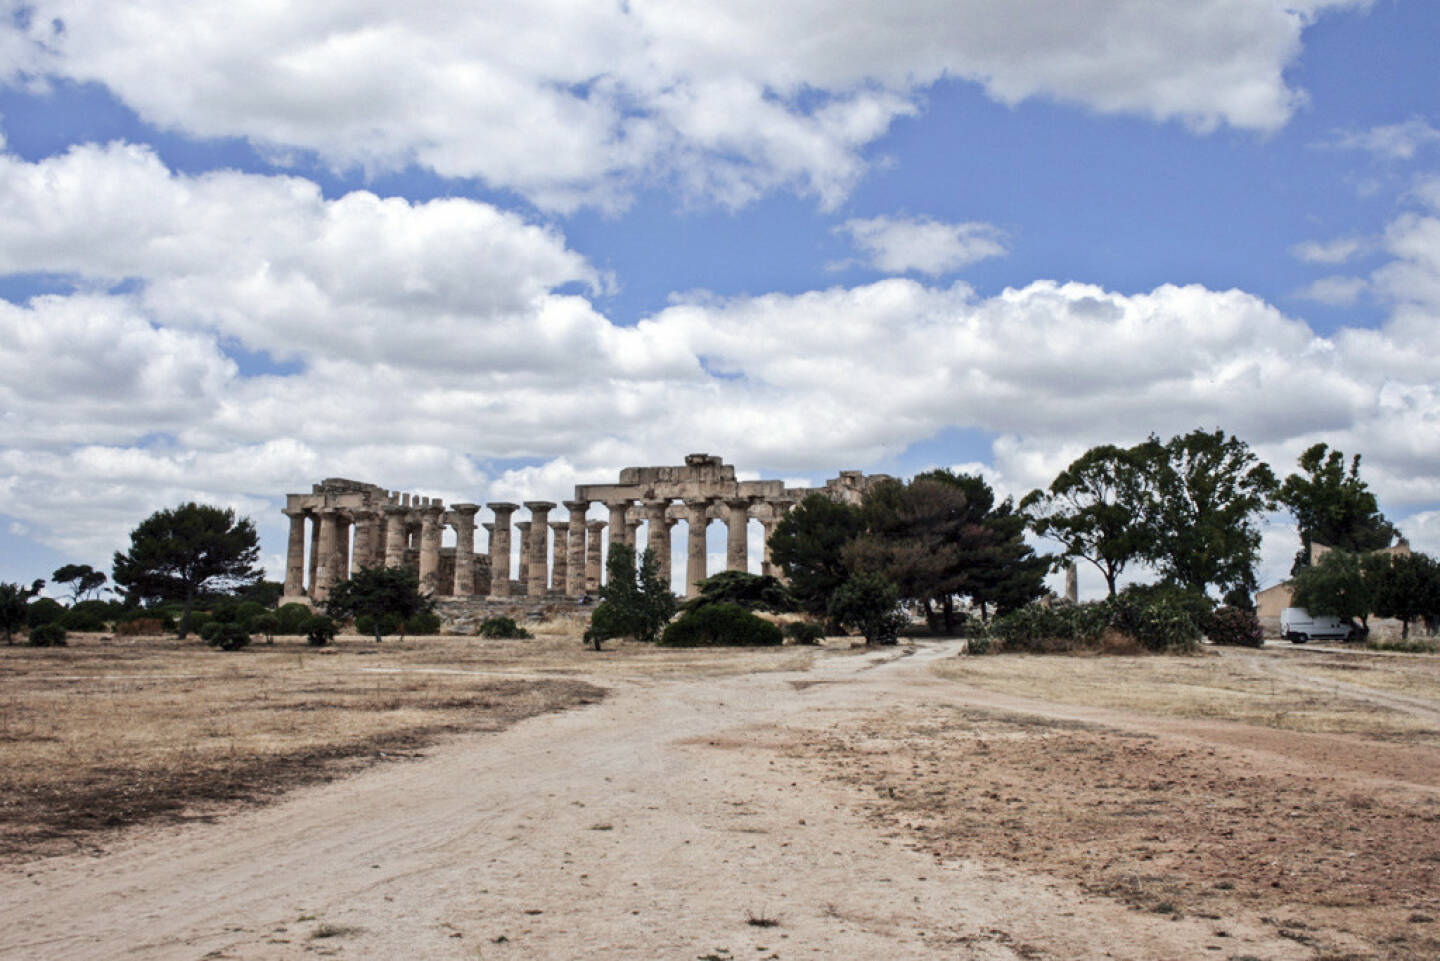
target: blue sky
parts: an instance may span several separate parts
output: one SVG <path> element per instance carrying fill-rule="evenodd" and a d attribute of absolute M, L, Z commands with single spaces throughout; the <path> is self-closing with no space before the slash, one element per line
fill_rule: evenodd
<path fill-rule="evenodd" d="M 1316 440 L 1365 456 L 1365 475 L 1417 548 L 1440 551 L 1440 113 L 1432 64 L 1440 10 L 1420 0 L 1057 0 L 860 3 L 844 24 L 805 6 L 536 4 L 522 11 L 455 13 L 438 3 L 331 13 L 312 5 L 249 10 L 216 2 L 0 2 L 0 577 L 29 580 L 68 560 L 102 565 L 147 512 L 191 498 L 236 506 L 259 522 L 269 567 L 279 569 L 279 496 L 335 474 L 457 500 L 556 498 L 632 464 L 678 462 L 687 451 L 719 452 L 742 471 L 816 482 L 849 467 L 903 474 L 938 465 L 984 470 L 1007 493 L 1039 487 L 1088 446 L 1220 425 L 1245 439 L 1282 474 Z M 1284 574 L 1295 534 L 1279 516 L 1267 534 L 1262 582 Z"/>

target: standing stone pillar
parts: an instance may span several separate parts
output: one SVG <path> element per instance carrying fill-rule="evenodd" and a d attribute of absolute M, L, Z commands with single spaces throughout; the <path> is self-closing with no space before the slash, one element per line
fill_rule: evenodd
<path fill-rule="evenodd" d="M 687 509 L 688 537 L 688 548 L 686 574 L 686 597 L 694 596 L 699 593 L 699 584 L 706 578 L 706 530 L 708 523 L 708 509 L 711 502 L 707 499 L 684 500 Z"/>
<path fill-rule="evenodd" d="M 610 541 L 611 545 L 627 543 L 626 539 L 629 531 L 627 520 L 627 513 L 631 505 L 631 500 L 605 502 L 609 512 Z"/>
<path fill-rule="evenodd" d="M 419 587 L 421 595 L 434 596 L 438 590 L 438 576 L 439 556 L 442 534 L 441 516 L 444 510 L 439 503 L 431 502 L 421 508 L 421 532 L 419 552 Z"/>
<path fill-rule="evenodd" d="M 510 577 L 512 512 L 517 508 L 517 504 L 501 502 L 491 502 L 486 505 L 495 515 L 489 544 L 491 575 L 489 595 L 499 597 L 509 596 L 511 592 L 511 581 Z"/>
<path fill-rule="evenodd" d="M 563 594 L 566 590 L 568 579 L 568 544 L 569 522 L 553 521 L 548 523 L 553 533 L 552 574 L 550 593 Z"/>
<path fill-rule="evenodd" d="M 337 553 L 336 547 L 340 523 L 340 512 L 334 507 L 326 507 L 319 510 L 320 521 L 317 553 L 318 565 L 312 590 L 312 601 L 324 601 L 327 597 L 336 580 L 335 564 Z"/>
<path fill-rule="evenodd" d="M 540 501 L 524 502 L 524 506 L 531 511 L 531 527 L 527 588 L 529 596 L 533 598 L 541 597 L 546 593 L 548 569 L 548 543 L 547 528 L 549 511 L 556 506 L 554 502 Z"/>
<path fill-rule="evenodd" d="M 592 594 L 598 592 L 601 586 L 604 567 L 602 533 L 608 522 L 599 520 L 587 521 L 587 543 L 585 573 L 585 591 Z"/>
<path fill-rule="evenodd" d="M 750 503 L 749 498 L 726 499 L 727 515 L 727 547 L 726 570 L 731 571 L 748 571 L 748 514 Z"/>
<path fill-rule="evenodd" d="M 647 547 L 653 554 L 658 573 L 668 588 L 671 572 L 671 530 L 672 522 L 668 520 L 667 513 L 669 505 L 669 500 L 656 500 L 645 503 L 649 526 L 647 537 Z"/>
<path fill-rule="evenodd" d="M 284 587 L 284 596 L 289 597 L 301 596 L 303 592 L 305 533 L 305 512 L 301 510 L 283 511 L 289 518 L 290 524 L 287 548 L 287 560 Z"/>
<path fill-rule="evenodd" d="M 516 579 L 520 586 L 520 593 L 529 595 L 529 575 L 531 555 L 531 535 L 532 525 L 531 521 L 519 521 L 514 525 L 519 532 L 519 558 Z"/>
<path fill-rule="evenodd" d="M 370 556 L 366 566 L 373 567 L 384 567 L 386 562 L 386 546 L 388 530 L 388 518 L 384 511 L 386 505 L 382 505 L 375 510 L 376 519 L 371 544 Z"/>
<path fill-rule="evenodd" d="M 563 502 L 569 512 L 567 572 L 567 577 L 563 589 L 566 594 L 576 597 L 586 592 L 586 552 L 587 532 L 586 513 L 589 507 L 589 501 L 581 500 L 573 500 Z"/>
<path fill-rule="evenodd" d="M 318 581 L 318 570 L 320 554 L 320 542 L 322 523 L 319 512 L 312 511 L 309 516 L 311 525 L 310 550 L 307 587 L 309 592 L 313 597 Z"/>
<path fill-rule="evenodd" d="M 1065 596 L 1068 601 L 1073 604 L 1078 603 L 1078 575 L 1077 562 L 1072 560 L 1066 565 L 1065 572 Z"/>
<path fill-rule="evenodd" d="M 475 594 L 474 572 L 475 562 L 475 516 L 479 509 L 479 504 L 463 503 L 452 505 L 451 509 L 455 516 L 453 521 L 457 534 L 454 575 L 452 592 L 455 596 L 468 597 Z"/>
<path fill-rule="evenodd" d="M 772 562 L 771 555 L 770 539 L 779 523 L 778 519 L 762 521 L 763 538 L 764 540 L 763 547 L 762 574 L 770 576 L 781 576 L 777 566 Z"/>
<path fill-rule="evenodd" d="M 408 510 L 398 505 L 387 505 L 383 510 L 386 528 L 384 564 L 386 568 L 398 568 L 404 564 L 405 533 Z"/>
<path fill-rule="evenodd" d="M 349 562 L 351 551 L 351 541 L 353 517 L 342 512 L 338 518 L 335 546 L 335 557 L 332 565 L 333 577 L 332 590 L 334 584 L 349 579 Z"/>
<path fill-rule="evenodd" d="M 348 576 L 352 577 L 362 568 L 372 566 L 372 559 L 377 515 L 375 511 L 362 509 L 354 512 L 355 528 L 353 552 Z"/>

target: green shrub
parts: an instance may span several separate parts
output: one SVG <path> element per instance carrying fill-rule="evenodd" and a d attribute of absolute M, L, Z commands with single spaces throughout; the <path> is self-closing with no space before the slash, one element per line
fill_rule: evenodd
<path fill-rule="evenodd" d="M 322 614 L 313 615 L 306 621 L 303 629 L 306 635 L 308 644 L 319 647 L 324 646 L 333 641 L 337 633 L 337 626 L 333 618 Z"/>
<path fill-rule="evenodd" d="M 108 623 L 92 610 L 78 610 L 72 607 L 54 622 L 69 632 L 105 632 L 108 628 Z"/>
<path fill-rule="evenodd" d="M 224 622 L 212 620 L 208 620 L 201 625 L 198 634 L 202 641 L 212 644 L 216 643 L 220 635 L 226 626 Z"/>
<path fill-rule="evenodd" d="M 125 612 L 116 619 L 116 632 L 125 634 L 152 633 L 176 629 L 177 625 L 176 617 L 166 607 L 158 607 L 150 609 L 135 608 Z M 158 631 L 147 628 L 143 630 L 131 629 L 121 629 L 125 626 L 136 622 L 157 623 L 161 626 Z"/>
<path fill-rule="evenodd" d="M 658 642 L 664 646 L 689 647 L 714 646 L 772 646 L 784 643 L 780 628 L 737 605 L 723 602 L 703 606 L 684 614 L 665 628 Z"/>
<path fill-rule="evenodd" d="M 975 632 L 966 638 L 966 654 L 981 656 L 992 653 L 995 647 L 989 634 L 984 632 Z"/>
<path fill-rule="evenodd" d="M 1167 586 L 1153 587 L 1148 586 L 1128 589 L 1104 601 L 1074 605 L 1031 604 L 998 618 L 991 625 L 990 635 L 997 650 L 1049 653 L 1098 649 L 1108 644 L 1107 637 L 1130 642 L 1152 651 L 1193 649 L 1199 643 L 1201 619 L 1209 617 L 1210 603 L 1201 595 Z"/>
<path fill-rule="evenodd" d="M 1366 643 L 1367 649 L 1381 651 L 1424 654 L 1440 653 L 1440 646 L 1436 642 L 1414 637 L 1401 639 L 1386 640 L 1380 639 L 1369 639 Z"/>
<path fill-rule="evenodd" d="M 863 636 L 869 644 L 896 644 L 899 633 L 908 625 L 908 619 L 899 607 L 898 593 L 894 585 L 880 575 L 863 571 L 852 576 L 834 592 L 829 601 L 828 616 L 844 628 L 855 630 Z"/>
<path fill-rule="evenodd" d="M 497 616 L 484 619 L 477 631 L 478 636 L 489 638 L 506 639 L 521 639 L 533 637 L 530 632 L 516 623 L 513 619 L 507 616 Z"/>
<path fill-rule="evenodd" d="M 267 643 L 273 643 L 273 636 L 278 633 L 279 619 L 275 612 L 261 610 L 262 612 L 251 617 L 247 623 L 247 629 L 253 634 L 259 634 L 266 638 Z"/>
<path fill-rule="evenodd" d="M 85 600 L 74 604 L 68 610 L 73 613 L 79 613 L 104 622 L 112 621 L 126 613 L 123 605 L 115 601 Z"/>
<path fill-rule="evenodd" d="M 249 645 L 251 638 L 249 632 L 239 624 L 210 621 L 203 626 L 201 631 L 202 637 L 207 643 L 226 651 L 234 651 Z M 210 636 L 206 636 L 206 628 L 215 628 L 210 632 Z"/>
<path fill-rule="evenodd" d="M 752 611 L 759 610 L 777 613 L 797 611 L 798 603 L 787 587 L 772 575 L 756 575 L 743 571 L 733 570 L 718 573 L 703 580 L 697 587 L 698 593 L 681 606 L 683 612 L 714 603 L 732 603 Z"/>
<path fill-rule="evenodd" d="M 404 633 L 411 635 L 433 635 L 440 633 L 441 623 L 441 617 L 432 611 L 422 611 L 404 620 Z"/>
<path fill-rule="evenodd" d="M 1213 604 L 1204 594 L 1166 585 L 1131 586 L 1103 603 L 1111 607 L 1110 627 L 1136 640 L 1146 650 L 1157 651 L 1193 649 L 1198 646 L 1201 635 L 1201 624 L 1213 608 Z"/>
<path fill-rule="evenodd" d="M 301 635 L 306 633 L 305 625 L 315 613 L 305 604 L 292 602 L 280 606 L 275 612 L 278 620 L 277 634 L 286 635 Z"/>
<path fill-rule="evenodd" d="M 67 609 L 56 600 L 46 597 L 40 597 L 30 602 L 27 607 L 26 614 L 26 622 L 28 627 L 32 628 L 58 622 L 62 616 L 66 613 Z"/>
<path fill-rule="evenodd" d="M 826 635 L 823 626 L 811 621 L 796 621 L 787 623 L 782 628 L 782 636 L 796 644 L 812 645 L 820 643 Z"/>
<path fill-rule="evenodd" d="M 52 622 L 40 625 L 30 629 L 28 639 L 29 645 L 37 647 L 49 647 L 66 646 L 66 631 L 60 624 Z"/>
<path fill-rule="evenodd" d="M 116 624 L 114 633 L 118 636 L 135 636 L 163 634 L 174 630 L 175 626 L 173 621 L 167 624 L 164 619 L 152 617 L 134 617 L 122 621 Z"/>
<path fill-rule="evenodd" d="M 1210 613 L 1203 621 L 1204 634 L 1216 645 L 1242 646 L 1256 648 L 1261 647 L 1264 642 L 1263 630 L 1255 612 L 1232 606 L 1222 606 Z"/>

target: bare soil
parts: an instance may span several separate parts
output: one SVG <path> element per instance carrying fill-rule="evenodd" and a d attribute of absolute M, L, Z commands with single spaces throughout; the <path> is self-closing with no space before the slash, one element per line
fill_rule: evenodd
<path fill-rule="evenodd" d="M 441 714 L 406 706 L 384 719 L 432 720 L 451 709 L 491 730 L 427 731 L 406 763 L 369 765 L 342 779 L 302 785 L 262 806 L 204 805 L 213 822 L 145 822 L 57 856 L 11 862 L 0 876 L 0 958 L 300 958 L 304 957 L 789 959 L 794 958 L 1435 958 L 1439 953 L 1440 755 L 1426 660 L 1409 667 L 1262 650 L 1191 659 L 955 658 L 957 644 L 933 641 L 911 651 L 583 652 L 565 628 L 521 648 L 483 648 L 448 639 L 382 655 L 330 655 L 276 704 L 345 701 L 328 693 L 363 668 L 367 683 L 525 684 L 546 679 L 605 687 L 604 699 L 572 689 L 569 710 L 479 722 L 477 716 L 504 711 L 505 694 L 440 687 L 411 692 Z M 33 682 L 38 670 L 1 658 L 0 691 Z M 135 658 L 158 691 L 184 664 Z M 1209 684 L 1234 711 L 1197 714 L 1197 690 Z M 339 715 L 379 718 L 354 690 Z M 231 681 L 250 693 L 280 682 L 268 671 L 264 681 Z M 231 727 L 231 738 L 248 738 L 258 711 Z M 1343 662 L 1346 689 L 1320 689 Z M 49 679 L 87 675 L 51 662 Z M 1286 699 L 1286 711 L 1257 710 L 1265 698 Z M 456 697 L 492 697 L 489 709 Z"/>

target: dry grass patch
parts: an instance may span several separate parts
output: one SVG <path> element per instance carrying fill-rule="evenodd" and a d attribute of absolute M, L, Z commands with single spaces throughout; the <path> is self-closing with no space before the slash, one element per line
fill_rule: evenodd
<path fill-rule="evenodd" d="M 1431 721 L 1354 696 L 1319 690 L 1299 678 L 1291 680 L 1260 665 L 1293 670 L 1303 666 L 1289 655 L 1223 651 L 1188 656 L 1094 657 L 1003 655 L 952 659 L 934 667 L 939 676 L 995 691 L 1043 700 L 1178 718 L 1220 720 L 1311 733 L 1355 733 L 1376 737 L 1440 741 L 1440 734 Z M 1370 657 L 1367 664 L 1345 673 L 1345 682 L 1358 685 L 1389 676 L 1389 659 Z"/>
<path fill-rule="evenodd" d="M 1440 956 L 1440 924 L 1413 920 L 1440 916 L 1440 798 L 1317 771 L 1311 776 L 1269 772 L 1223 749 L 1023 715 L 936 707 L 888 711 L 798 745 L 794 750 L 823 759 L 834 776 L 851 787 L 879 823 L 937 857 L 993 860 L 1072 879 L 1087 889 L 1145 911 L 1210 918 L 1220 931 L 1240 911 L 1302 937 L 1323 958 L 1415 958 Z"/>

